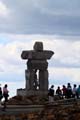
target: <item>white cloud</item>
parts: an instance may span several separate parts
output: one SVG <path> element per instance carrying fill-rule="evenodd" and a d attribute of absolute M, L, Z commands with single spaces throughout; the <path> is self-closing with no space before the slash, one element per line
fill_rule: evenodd
<path fill-rule="evenodd" d="M 10 81 L 12 82 L 8 81 L 10 82 L 4 82 L 6 81 L 2 82 L 4 81 L 0 81 L 0 84 L 2 88 L 3 88 L 6 83 L 8 85 L 9 95 L 10 98 L 13 96 L 17 95 L 17 89 L 21 88 L 25 88 L 25 86 L 24 81 L 18 82 L 12 81 L 14 82 Z"/>
<path fill-rule="evenodd" d="M 55 36 L 36 35 L 12 35 L 14 34 L 10 35 L 9 34 L 7 35 L 3 35 L 7 38 L 6 39 L 10 40 L 9 43 L 3 44 L 1 42 L 0 47 L 1 51 L 0 52 L 0 68 L 1 66 L 2 70 L 5 70 L 5 66 L 7 66 L 8 70 L 6 71 L 15 71 L 15 69 L 19 69 L 20 72 L 20 66 L 21 68 L 23 63 L 24 64 L 27 62 L 21 59 L 21 54 L 22 50 L 32 50 L 33 48 L 33 44 L 34 46 L 35 41 L 42 41 L 44 46 L 44 49 L 47 50 L 51 50 L 55 52 L 55 53 L 52 58 L 51 57 L 50 63 L 52 66 L 57 65 L 57 67 L 61 66 L 62 67 L 80 67 L 80 42 L 79 40 L 75 41 L 76 40 L 72 41 L 62 40 L 58 38 Z"/>
<path fill-rule="evenodd" d="M 6 17 L 9 13 L 9 11 L 6 5 L 1 1 L 0 2 L 0 17 Z"/>
<path fill-rule="evenodd" d="M 70 2 L 69 0 L 68 1 L 60 0 L 62 1 L 50 0 L 49 1 L 43 0 L 45 1 L 37 0 L 33 0 L 25 1 L 27 0 L 21 1 L 17 0 L 12 1 L 8 0 L 1 0 L 0 4 L 1 8 L 0 8 L 1 10 L 0 15 L 2 16 L 6 16 L 9 15 L 7 19 L 3 19 L 1 16 L 0 22 L 0 32 L 10 33 L 25 34 L 59 34 L 57 35 L 66 34 L 71 35 L 77 34 L 75 35 L 80 35 L 80 11 L 79 13 L 80 9 L 79 3 L 80 4 L 79 0 L 75 1 L 74 0 Z"/>
<path fill-rule="evenodd" d="M 76 2 L 73 0 L 73 2 L 63 1 L 65 0 L 57 1 L 58 0 L 49 1 L 43 0 L 45 1 L 37 0 L 32 0 L 34 1 L 33 5 L 38 9 L 39 9 L 41 13 L 45 15 L 46 13 L 46 15 L 57 16 L 80 16 L 79 8 L 78 3 L 79 5 L 79 1 L 77 0 Z"/>
<path fill-rule="evenodd" d="M 80 46 L 79 48 L 80 44 L 80 41 L 71 41 L 59 40 L 61 41 L 57 40 L 54 40 L 53 43 L 53 48 L 55 52 L 54 59 L 59 61 L 64 64 L 67 64 L 75 66 L 75 65 L 80 66 Z"/>
<path fill-rule="evenodd" d="M 47 7 L 40 8 L 40 6 L 37 7 L 40 9 L 40 10 L 42 14 L 44 14 L 54 16 L 69 16 L 67 17 L 71 16 L 69 17 L 73 16 L 71 17 L 76 16 L 76 17 L 80 16 L 80 14 L 78 10 L 73 9 L 73 12 L 69 7 L 70 10 L 65 9 L 67 8 L 63 9 L 65 8 L 56 9 L 58 8 L 54 8 L 52 9 L 51 7 L 51 9 Z"/>
<path fill-rule="evenodd" d="M 53 67 L 55 68 L 49 68 L 49 73 L 50 73 L 49 77 L 51 81 L 51 83 L 55 84 L 53 83 L 56 82 L 54 83 L 59 85 L 60 84 L 65 84 L 63 83 L 68 84 L 66 83 L 70 82 L 74 84 L 75 83 L 80 84 L 80 68 L 57 68 Z"/>

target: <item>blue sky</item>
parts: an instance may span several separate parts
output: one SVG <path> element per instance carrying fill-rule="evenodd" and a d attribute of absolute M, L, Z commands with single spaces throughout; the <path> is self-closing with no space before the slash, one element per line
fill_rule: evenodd
<path fill-rule="evenodd" d="M 5 83 L 8 83 L 10 92 L 10 96 L 12 96 L 16 94 L 16 89 L 21 87 L 24 88 L 25 86 L 25 77 L 24 72 L 26 68 L 26 61 L 22 60 L 21 58 L 21 54 L 22 50 L 28 50 L 33 49 L 33 44 L 34 46 L 35 41 L 42 41 L 44 45 L 44 49 L 46 49 L 54 51 L 55 53 L 49 62 L 49 85 L 53 84 L 59 86 L 57 85 L 67 84 L 68 82 L 72 83 L 72 85 L 75 83 L 79 85 L 80 83 L 80 1 L 78 0 L 68 1 L 70 0 L 28 0 L 22 0 L 24 1 L 16 0 L 0 0 L 0 81 L 3 87 Z"/>

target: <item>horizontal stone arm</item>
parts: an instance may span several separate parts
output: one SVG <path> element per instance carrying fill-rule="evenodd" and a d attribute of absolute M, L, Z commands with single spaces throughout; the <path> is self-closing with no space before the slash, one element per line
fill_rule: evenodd
<path fill-rule="evenodd" d="M 21 58 L 24 59 L 30 59 L 39 60 L 43 60 L 50 59 L 54 53 L 53 51 L 47 50 L 49 51 L 45 50 L 43 51 L 23 51 L 21 55 Z"/>

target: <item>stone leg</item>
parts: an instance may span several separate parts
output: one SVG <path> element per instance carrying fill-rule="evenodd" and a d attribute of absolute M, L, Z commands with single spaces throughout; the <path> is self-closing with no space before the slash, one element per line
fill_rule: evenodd
<path fill-rule="evenodd" d="M 26 90 L 30 89 L 29 80 L 30 75 L 30 71 L 29 70 L 25 70 L 25 74 L 26 84 Z"/>
<path fill-rule="evenodd" d="M 35 71 L 34 78 L 34 89 L 37 90 L 37 85 L 38 87 L 37 80 L 37 75 Z"/>
<path fill-rule="evenodd" d="M 30 74 L 29 81 L 30 90 L 34 90 L 35 86 L 35 71 L 34 70 L 30 70 Z"/>
<path fill-rule="evenodd" d="M 42 71 L 40 69 L 39 74 L 39 89 L 42 91 L 47 91 L 48 89 L 48 70 Z"/>

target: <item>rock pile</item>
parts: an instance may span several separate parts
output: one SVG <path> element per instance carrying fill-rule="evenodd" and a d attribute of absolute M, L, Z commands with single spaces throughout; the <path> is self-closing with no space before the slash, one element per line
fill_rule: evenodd
<path fill-rule="evenodd" d="M 27 105 L 40 104 L 46 104 L 44 103 L 48 101 L 48 96 L 40 96 L 36 95 L 38 96 L 23 96 L 25 97 L 21 96 L 15 96 L 9 99 L 10 100 L 6 103 L 9 105 Z"/>
<path fill-rule="evenodd" d="M 13 116 L 12 114 L 11 116 L 5 115 L 5 114 L 0 116 L 0 120 L 80 120 L 80 103 L 76 103 L 76 101 L 74 104 L 64 105 L 55 104 L 57 105 L 49 104 L 45 105 L 44 109 L 42 111 L 38 112 L 32 112 L 25 114 L 27 113 L 21 113 L 17 115 Z"/>

